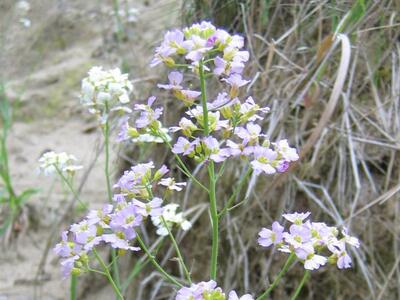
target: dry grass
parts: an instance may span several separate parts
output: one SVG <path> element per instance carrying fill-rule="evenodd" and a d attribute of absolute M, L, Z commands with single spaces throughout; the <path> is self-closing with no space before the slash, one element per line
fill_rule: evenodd
<path fill-rule="evenodd" d="M 362 248 L 352 254 L 356 267 L 349 271 L 339 271 L 333 266 L 314 273 L 302 295 L 302 299 L 396 299 L 400 297 L 399 235 L 400 225 L 399 185 L 400 115 L 400 82 L 399 3 L 395 1 L 207 1 L 187 1 L 183 4 L 185 23 L 206 18 L 233 31 L 245 33 L 253 61 L 245 74 L 255 77 L 248 92 L 261 103 L 271 107 L 269 118 L 263 126 L 271 139 L 286 137 L 301 151 L 301 159 L 286 176 L 253 178 L 248 191 L 243 191 L 237 201 L 245 200 L 245 204 L 230 212 L 223 221 L 221 234 L 223 238 L 221 252 L 220 284 L 227 289 L 233 287 L 241 291 L 260 292 L 282 264 L 281 255 L 259 249 L 254 242 L 260 226 L 269 226 L 274 219 L 279 219 L 282 211 L 311 210 L 315 219 L 338 225 L 345 225 L 362 240 Z M 193 264 L 195 278 L 200 280 L 208 267 L 200 268 L 208 258 L 205 253 L 209 246 L 207 234 L 201 225 L 196 225 L 196 237 L 185 252 L 187 257 L 196 258 Z M 247 169 L 236 165 L 229 168 L 219 188 L 219 201 L 225 201 L 232 191 L 232 187 Z M 286 299 L 300 281 L 301 267 L 294 267 L 273 295 L 273 299 Z"/>

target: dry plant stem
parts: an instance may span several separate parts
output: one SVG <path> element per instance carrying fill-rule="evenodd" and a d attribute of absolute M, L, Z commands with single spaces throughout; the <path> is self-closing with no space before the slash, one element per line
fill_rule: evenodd
<path fill-rule="evenodd" d="M 93 248 L 93 252 L 96 258 L 100 264 L 103 269 L 105 274 L 113 288 L 119 300 L 123 300 L 124 298 L 121 293 L 120 290 L 113 279 L 110 273 L 108 268 L 101 257 L 98 254 L 96 250 L 96 249 Z"/>
<path fill-rule="evenodd" d="M 263 294 L 259 296 L 256 300 L 261 300 L 266 299 L 266 298 L 276 286 L 279 282 L 281 278 L 285 275 L 293 261 L 294 261 L 296 257 L 294 253 L 291 253 L 284 265 L 282 269 L 275 278 L 271 285 L 268 288 Z"/>
<path fill-rule="evenodd" d="M 308 270 L 306 270 L 302 279 L 294 294 L 291 299 L 292 300 L 296 300 L 302 289 L 304 285 L 310 276 L 310 271 Z"/>
<path fill-rule="evenodd" d="M 173 284 L 179 287 L 183 287 L 183 285 L 165 271 L 158 263 L 147 247 L 144 242 L 139 235 L 138 233 L 136 237 L 141 247 L 148 257 L 154 266 L 165 278 L 166 279 Z"/>
<path fill-rule="evenodd" d="M 210 275 L 211 279 L 216 280 L 217 275 L 218 257 L 219 231 L 218 227 L 219 223 L 218 211 L 217 207 L 216 194 L 216 185 L 217 179 L 215 175 L 215 171 L 214 162 L 210 160 L 208 167 L 209 179 L 209 189 L 210 209 L 212 232 L 212 245 L 211 262 Z M 199 63 L 200 86 L 201 88 L 201 99 L 203 111 L 203 116 L 204 132 L 205 136 L 209 136 L 208 117 L 207 99 L 206 92 L 206 86 L 204 70 L 203 65 L 202 59 Z"/>
<path fill-rule="evenodd" d="M 112 194 L 110 178 L 109 165 L 110 150 L 109 148 L 110 126 L 108 117 L 107 115 L 107 119 L 105 123 L 103 131 L 105 147 L 105 175 L 107 187 L 108 202 L 112 203 Z M 115 249 L 111 249 L 112 260 L 116 262 L 112 265 L 112 270 L 117 286 L 120 287 L 120 279 L 119 274 L 118 261 L 116 261 L 116 257 L 117 257 Z M 106 103 L 106 113 L 108 116 L 109 112 L 107 102 Z"/>

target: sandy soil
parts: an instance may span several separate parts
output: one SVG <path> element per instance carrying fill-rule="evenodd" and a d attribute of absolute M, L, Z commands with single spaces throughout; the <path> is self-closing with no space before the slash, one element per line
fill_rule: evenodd
<path fill-rule="evenodd" d="M 64 211 L 70 198 L 66 198 L 58 182 L 37 173 L 37 160 L 45 150 L 65 151 L 76 156 L 86 168 L 94 158 L 100 134 L 95 128 L 95 121 L 79 105 L 78 97 L 80 81 L 91 66 L 98 65 L 113 67 L 125 66 L 136 81 L 154 76 L 146 66 L 150 59 L 152 48 L 158 42 L 162 31 L 177 24 L 180 2 L 175 0 L 120 1 L 123 7 L 135 8 L 139 11 L 136 22 L 124 23 L 128 38 L 120 44 L 115 33 L 116 21 L 112 14 L 112 1 L 60 0 L 30 0 L 30 10 L 25 12 L 17 8 L 16 1 L 6 0 L 0 2 L 0 51 L 0 79 L 6 84 L 6 93 L 16 106 L 15 120 L 9 141 L 10 165 L 14 184 L 17 191 L 33 187 L 40 189 L 40 193 L 31 198 L 24 213 L 27 221 L 17 239 L 4 245 L 0 255 L 0 300 L 17 299 L 67 299 L 69 282 L 61 279 L 57 259 L 51 252 L 45 264 L 43 273 L 36 277 L 48 238 L 54 225 Z M 82 191 L 82 198 L 89 202 L 91 207 L 97 207 L 106 201 L 102 164 L 104 158 L 100 158 L 89 175 Z M 106 289 L 92 295 L 93 299 L 110 299 L 111 292 Z M 113 153 L 114 173 L 117 168 L 116 146 Z M 31 27 L 24 27 L 21 18 L 30 19 Z M 141 88 L 137 87 L 135 96 L 144 98 L 148 95 L 140 96 Z M 77 184 L 82 180 L 83 171 L 77 178 Z"/>

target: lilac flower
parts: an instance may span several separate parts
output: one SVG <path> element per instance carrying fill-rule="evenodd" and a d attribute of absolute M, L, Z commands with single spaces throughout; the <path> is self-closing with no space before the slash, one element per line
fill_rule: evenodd
<path fill-rule="evenodd" d="M 101 236 L 96 236 L 87 243 L 83 247 L 86 252 L 91 251 L 94 247 L 98 245 L 103 241 L 103 237 Z"/>
<path fill-rule="evenodd" d="M 345 227 L 341 230 L 343 237 L 344 242 L 354 247 L 358 248 L 360 247 L 360 243 L 358 239 L 355 237 L 351 237 L 353 236 L 348 235 L 348 229 Z"/>
<path fill-rule="evenodd" d="M 53 250 L 54 251 L 56 255 L 63 257 L 68 257 L 72 255 L 72 250 L 70 244 L 68 244 L 68 231 L 63 231 L 61 235 L 62 240 L 61 241 L 61 242 L 56 245 Z"/>
<path fill-rule="evenodd" d="M 181 130 L 185 136 L 191 136 L 194 131 L 198 130 L 198 127 L 190 120 L 184 117 L 179 121 L 179 122 L 177 127 L 171 127 L 169 128 L 171 132 L 176 132 Z"/>
<path fill-rule="evenodd" d="M 113 205 L 109 204 L 105 204 L 101 210 L 91 210 L 87 216 L 87 221 L 89 225 L 91 225 L 100 224 L 103 228 L 107 228 L 109 226 L 106 224 L 109 217 L 109 215 L 113 210 Z"/>
<path fill-rule="evenodd" d="M 278 242 L 274 244 L 279 247 L 278 250 L 285 253 L 294 253 L 304 264 L 304 268 L 310 270 L 316 270 L 328 262 L 336 264 L 339 269 L 350 268 L 352 262 L 351 258 L 346 250 L 346 244 L 354 247 L 358 247 L 359 243 L 358 239 L 348 236 L 346 229 L 342 230 L 342 237 L 338 239 L 339 232 L 337 228 L 328 226 L 324 223 L 320 222 L 303 221 L 309 217 L 310 212 L 303 213 L 283 214 L 283 217 L 292 223 L 289 228 L 289 232 L 283 232 L 283 227 L 276 222 L 278 232 L 284 237 Z M 274 241 L 271 237 L 274 230 L 270 230 L 263 228 L 260 233 L 259 244 L 268 246 L 272 245 Z M 324 256 L 325 250 L 328 250 L 333 254 L 328 258 Z"/>
<path fill-rule="evenodd" d="M 248 156 L 252 154 L 254 149 L 254 147 L 250 146 L 248 146 L 244 143 L 238 144 L 230 140 L 227 140 L 226 144 L 228 148 L 226 148 L 226 152 L 229 153 L 229 156 L 240 156 L 238 155 L 244 156 Z"/>
<path fill-rule="evenodd" d="M 128 133 L 130 127 L 128 121 L 129 121 L 129 117 L 125 117 L 124 119 L 123 117 L 119 123 L 119 131 L 117 135 L 117 142 L 122 142 L 128 140 L 130 137 Z"/>
<path fill-rule="evenodd" d="M 244 295 L 239 298 L 236 292 L 234 291 L 230 291 L 229 295 L 228 296 L 228 300 L 254 300 L 254 299 L 250 294 L 246 294 Z"/>
<path fill-rule="evenodd" d="M 239 88 L 249 83 L 251 81 L 247 80 L 243 80 L 241 75 L 239 74 L 232 74 L 232 75 L 225 79 L 225 78 L 221 80 L 227 82 L 230 86 Z"/>
<path fill-rule="evenodd" d="M 262 134 L 261 133 L 261 128 L 258 124 L 250 123 L 246 123 L 246 128 L 242 127 L 239 127 L 235 128 L 235 134 L 242 139 L 244 144 L 251 143 L 255 142 L 253 141 L 258 141 L 258 138 L 266 135 Z"/>
<path fill-rule="evenodd" d="M 183 79 L 183 75 L 181 72 L 173 71 L 174 72 L 170 72 L 168 76 L 169 82 L 169 84 L 158 84 L 157 86 L 160 88 L 168 90 L 172 89 L 181 90 L 183 89 L 181 85 L 180 84 L 182 83 Z"/>
<path fill-rule="evenodd" d="M 145 183 L 149 180 L 151 175 L 151 171 L 154 167 L 153 162 L 143 164 L 139 164 L 124 172 L 124 173 L 118 181 L 113 187 L 118 188 L 124 193 L 132 192 L 133 193 L 137 192 L 137 185 L 141 185 Z"/>
<path fill-rule="evenodd" d="M 153 177 L 153 180 L 156 181 L 160 180 L 163 176 L 169 172 L 169 170 L 167 166 L 166 165 L 162 165 L 155 173 Z"/>
<path fill-rule="evenodd" d="M 79 223 L 71 225 L 70 230 L 73 234 L 74 232 L 75 241 L 80 244 L 85 244 L 95 237 L 96 237 L 97 229 L 95 225 L 91 225 L 88 221 L 89 220 L 84 220 Z"/>
<path fill-rule="evenodd" d="M 239 102 L 239 98 L 231 99 L 226 92 L 224 92 L 218 94 L 216 99 L 212 102 L 207 105 L 209 110 L 213 110 L 220 109 L 224 107 L 229 107 Z"/>
<path fill-rule="evenodd" d="M 112 248 L 119 249 L 134 251 L 138 251 L 141 249 L 138 247 L 134 247 L 129 245 L 128 241 L 124 239 L 119 237 L 118 234 L 104 234 L 102 237 L 103 241 L 108 244 L 110 244 Z"/>
<path fill-rule="evenodd" d="M 141 111 L 140 116 L 136 121 L 135 123 L 137 128 L 145 128 L 149 126 L 149 125 L 158 124 L 157 121 L 160 117 L 162 113 L 163 109 L 164 108 L 158 107 L 153 110 L 151 106 L 153 106 L 152 105 L 156 99 L 156 97 L 152 96 L 148 98 L 148 102 L 147 105 L 140 105 L 136 104 L 135 106 L 135 110 L 137 110 Z"/>
<path fill-rule="evenodd" d="M 184 35 L 182 31 L 178 30 L 169 31 L 165 34 L 164 39 L 161 46 L 157 47 L 155 52 L 156 52 L 154 57 L 150 64 L 151 68 L 163 62 L 170 63 L 171 61 L 170 56 L 176 53 L 185 53 L 186 51 L 183 46 L 184 40 Z"/>
<path fill-rule="evenodd" d="M 203 138 L 203 142 L 205 146 L 206 151 L 210 158 L 212 160 L 217 163 L 224 161 L 229 155 L 229 151 L 225 149 L 220 149 L 218 141 L 213 137 L 210 136 Z"/>
<path fill-rule="evenodd" d="M 296 212 L 295 213 L 289 214 L 283 214 L 282 216 L 287 220 L 292 223 L 299 225 L 301 225 L 302 224 L 304 220 L 310 216 L 311 212 L 300 213 Z"/>
<path fill-rule="evenodd" d="M 232 74 L 241 74 L 245 66 L 244 62 L 248 61 L 249 57 L 249 51 L 240 51 L 236 48 L 230 47 L 226 47 L 224 50 L 224 54 L 223 58 L 218 56 L 214 59 L 214 63 L 216 68 L 214 70 L 214 74 L 219 75 L 224 74 L 228 76 Z"/>
<path fill-rule="evenodd" d="M 201 95 L 201 92 L 184 89 L 183 88 L 180 84 L 181 84 L 183 80 L 183 76 L 182 73 L 176 71 L 172 71 L 174 72 L 169 73 L 168 77 L 169 81 L 169 84 L 158 84 L 158 87 L 164 89 L 168 90 L 172 90 L 174 91 L 174 95 L 180 100 L 184 101 L 186 103 L 193 103 L 196 98 Z"/>
<path fill-rule="evenodd" d="M 61 261 L 61 269 L 63 277 L 64 278 L 65 278 L 69 277 L 74 267 L 75 263 L 79 258 L 78 254 L 74 256 L 70 257 Z"/>
<path fill-rule="evenodd" d="M 194 140 L 193 142 L 189 142 L 186 138 L 182 137 L 179 137 L 177 141 L 173 147 L 172 150 L 173 153 L 178 154 L 188 155 L 192 153 L 194 150 L 196 144 L 198 144 L 198 139 Z"/>
<path fill-rule="evenodd" d="M 337 261 L 336 263 L 338 268 L 341 269 L 347 268 L 351 268 L 352 264 L 352 260 L 350 256 L 348 254 L 346 250 L 346 243 L 343 241 L 338 241 L 338 242 L 328 245 L 328 249 L 333 253 L 334 257 Z"/>
<path fill-rule="evenodd" d="M 272 230 L 266 229 L 268 228 L 262 228 L 262 229 L 259 233 L 258 243 L 262 246 L 264 247 L 268 247 L 273 244 L 276 245 L 280 243 L 283 239 L 283 235 L 284 227 L 279 224 L 279 223 L 275 221 L 272 225 Z"/>
<path fill-rule="evenodd" d="M 276 167 L 277 172 L 282 173 L 286 172 L 288 170 L 289 166 L 290 166 L 289 161 L 283 160 L 281 160 Z"/>
<path fill-rule="evenodd" d="M 300 247 L 296 248 L 295 252 L 297 257 L 300 259 L 304 260 L 304 268 L 308 270 L 315 270 L 326 264 L 327 260 L 327 258 L 323 256 L 316 254 L 314 248 L 311 243 L 306 243 L 308 244 L 304 244 Z M 291 226 L 295 226 L 297 225 L 293 225 Z"/>
<path fill-rule="evenodd" d="M 310 228 L 308 228 L 308 226 L 292 224 L 289 229 L 289 232 L 282 233 L 285 240 L 285 242 L 296 248 L 301 247 L 303 244 L 311 241 L 312 236 Z"/>
<path fill-rule="evenodd" d="M 138 226 L 142 223 L 143 218 L 141 214 L 139 213 L 136 205 L 131 202 L 128 206 L 115 213 L 111 217 L 110 226 L 113 231 L 123 233 L 125 239 L 129 240 L 133 239 L 136 235 L 134 228 Z"/>
<path fill-rule="evenodd" d="M 192 35 L 185 45 L 185 47 L 188 51 L 188 54 L 184 57 L 187 59 L 192 61 L 193 62 L 197 62 L 201 60 L 208 51 L 212 49 L 212 46 L 208 46 L 207 39 L 202 38 L 196 35 Z"/>
<path fill-rule="evenodd" d="M 251 164 L 257 175 L 258 174 L 262 172 L 263 172 L 267 174 L 272 174 L 277 173 L 275 169 L 272 165 L 277 157 L 278 154 L 274 151 L 268 148 L 267 148 L 260 146 L 256 146 L 253 148 L 255 160 L 252 161 Z"/>
<path fill-rule="evenodd" d="M 243 123 L 248 121 L 252 121 L 261 120 L 264 118 L 257 114 L 258 112 L 263 113 L 268 113 L 270 109 L 267 107 L 261 108 L 255 103 L 254 99 L 250 96 L 245 101 L 245 103 L 241 104 L 239 111 L 241 115 L 241 122 Z"/>
<path fill-rule="evenodd" d="M 114 202 L 118 203 L 122 203 L 126 202 L 125 195 L 123 194 L 114 194 L 112 199 L 113 199 Z"/>
<path fill-rule="evenodd" d="M 162 204 L 163 200 L 161 198 L 155 197 L 150 202 L 144 203 L 135 199 L 132 200 L 132 203 L 136 206 L 137 210 L 137 212 L 143 216 L 145 218 L 149 216 L 149 215 L 153 217 L 159 216 L 161 215 L 163 211 Z"/>
<path fill-rule="evenodd" d="M 192 300 L 215 299 L 220 299 L 225 296 L 222 291 L 217 285 L 215 281 L 211 280 L 207 282 L 201 282 L 197 284 L 193 284 L 189 287 L 182 287 L 178 292 L 176 296 L 175 300 Z"/>
<path fill-rule="evenodd" d="M 169 177 L 167 178 L 163 178 L 159 183 L 159 185 L 163 185 L 163 186 L 167 187 L 168 190 L 182 191 L 182 186 L 186 186 L 186 182 L 180 182 L 176 183 L 174 178 Z"/>

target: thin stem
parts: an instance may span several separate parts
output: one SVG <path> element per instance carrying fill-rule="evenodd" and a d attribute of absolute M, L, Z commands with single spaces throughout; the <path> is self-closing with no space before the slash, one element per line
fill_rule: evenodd
<path fill-rule="evenodd" d="M 210 163 L 208 167 L 210 183 L 210 190 L 209 194 L 210 202 L 210 210 L 212 230 L 212 245 L 211 266 L 210 275 L 211 279 L 216 280 L 217 275 L 218 257 L 219 235 L 219 220 L 217 207 L 216 194 L 216 181 L 214 169 L 214 162 L 210 160 Z"/>
<path fill-rule="evenodd" d="M 60 170 L 56 164 L 54 164 L 54 166 L 57 172 L 62 180 L 67 186 L 70 191 L 78 202 L 86 209 L 88 208 L 86 204 L 81 200 L 79 196 L 75 191 L 72 185 L 69 181 L 64 175 L 61 170 Z"/>
<path fill-rule="evenodd" d="M 71 275 L 70 288 L 70 300 L 77 300 L 77 282 L 78 280 L 77 275 Z"/>
<path fill-rule="evenodd" d="M 296 256 L 294 253 L 291 253 L 284 265 L 282 269 L 278 274 L 272 283 L 265 292 L 256 299 L 257 300 L 262 300 L 266 298 L 276 286 L 279 282 L 281 278 L 285 275 L 289 268 L 292 262 L 295 260 Z"/>
<path fill-rule="evenodd" d="M 304 285 L 310 276 L 310 271 L 308 270 L 306 270 L 302 279 L 294 294 L 291 299 L 292 300 L 296 300 L 300 293 Z"/>
<path fill-rule="evenodd" d="M 209 134 L 209 130 L 208 113 L 207 104 L 206 85 L 204 73 L 203 61 L 201 60 L 200 59 L 199 66 L 200 83 L 201 93 L 201 100 L 203 112 L 203 121 L 204 133 L 207 137 Z"/>
<path fill-rule="evenodd" d="M 142 269 L 151 261 L 145 253 L 135 264 L 131 272 L 128 277 L 122 285 L 122 291 L 124 292 L 128 287 L 137 274 L 139 274 Z M 162 239 L 154 245 L 149 250 L 149 251 L 153 251 L 154 255 L 158 252 L 162 245 L 164 240 Z"/>
<path fill-rule="evenodd" d="M 190 284 L 192 283 L 191 276 L 189 271 L 184 262 L 183 257 L 181 253 L 178 245 L 169 227 L 164 218 L 164 217 L 161 216 L 161 221 L 162 221 L 165 228 L 167 229 L 168 233 L 169 236 L 174 247 L 177 255 L 178 255 L 178 259 L 184 271 L 186 277 Z"/>
<path fill-rule="evenodd" d="M 160 218 L 163 224 L 166 229 L 176 252 L 177 253 L 179 262 L 183 269 L 186 277 L 189 282 L 192 283 L 190 274 L 185 264 L 179 248 L 173 235 L 164 217 L 161 214 Z M 151 198 L 153 198 L 153 194 L 151 189 L 149 185 L 146 184 L 146 188 Z"/>
<path fill-rule="evenodd" d="M 110 128 L 109 119 L 108 117 L 109 111 L 107 102 L 105 102 L 105 109 L 107 116 L 103 132 L 104 137 L 105 157 L 105 166 L 104 170 L 105 174 L 107 190 L 107 194 L 109 203 L 112 203 L 112 191 L 111 186 L 109 166 L 110 154 L 110 147 L 109 143 L 110 133 Z M 120 287 L 120 278 L 119 273 L 118 262 L 116 261 L 112 266 L 112 272 L 116 282 L 117 286 Z M 111 253 L 113 261 L 115 261 L 117 256 L 116 251 L 115 249 L 111 249 Z"/>
<path fill-rule="evenodd" d="M 252 172 L 252 168 L 248 168 L 248 169 L 244 175 L 241 179 L 238 186 L 237 187 L 234 191 L 230 198 L 228 200 L 225 206 L 219 214 L 219 218 L 223 216 L 226 212 L 230 210 L 231 206 L 237 195 L 241 190 L 246 181 L 246 179 L 250 176 Z"/>
<path fill-rule="evenodd" d="M 217 204 L 216 195 L 216 185 L 217 179 L 215 175 L 215 171 L 214 162 L 211 160 L 208 166 L 209 180 L 209 188 L 210 210 L 211 221 L 212 231 L 212 247 L 211 260 L 210 275 L 211 279 L 216 280 L 217 275 L 218 261 L 219 232 L 219 221 Z M 208 136 L 210 132 L 209 129 L 208 115 L 205 74 L 204 71 L 203 60 L 200 60 L 199 65 L 200 86 L 201 90 L 201 99 L 203 111 L 203 124 L 204 132 L 205 136 Z"/>
<path fill-rule="evenodd" d="M 179 287 L 183 287 L 183 285 L 165 271 L 158 263 L 147 247 L 144 242 L 139 235 L 138 233 L 136 237 L 141 247 L 148 257 L 154 266 L 165 278 L 166 279 L 173 284 L 177 285 Z"/>
<path fill-rule="evenodd" d="M 114 281 L 108 269 L 103 260 L 98 254 L 96 250 L 97 249 L 93 249 L 93 252 L 96 258 L 102 267 L 104 271 L 106 276 L 111 284 L 119 300 L 124 300 L 124 298 L 121 293 L 120 290 L 117 285 Z"/>

